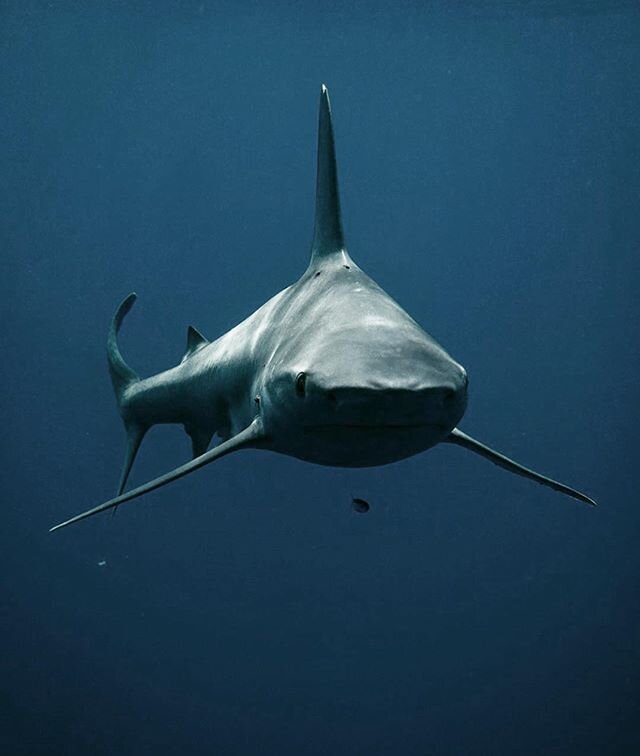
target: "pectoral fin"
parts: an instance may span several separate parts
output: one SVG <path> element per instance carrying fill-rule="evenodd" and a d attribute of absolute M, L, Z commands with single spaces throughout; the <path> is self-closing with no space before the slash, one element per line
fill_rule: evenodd
<path fill-rule="evenodd" d="M 245 448 L 255 448 L 264 444 L 267 440 L 260 417 L 256 418 L 247 428 L 228 440 L 220 444 L 208 452 L 166 474 L 99 505 L 51 528 L 51 532 L 136 498 L 176 480 L 234 451 Z"/>
<path fill-rule="evenodd" d="M 537 482 L 593 506 L 598 505 L 594 500 L 582 493 L 566 485 L 549 478 L 521 465 L 475 440 L 456 428 L 451 433 L 445 440 L 463 447 L 472 451 L 488 459 L 495 464 L 509 471 Z"/>

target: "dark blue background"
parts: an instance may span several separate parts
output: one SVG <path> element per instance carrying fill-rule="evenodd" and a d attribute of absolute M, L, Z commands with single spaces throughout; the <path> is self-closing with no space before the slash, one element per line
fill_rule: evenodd
<path fill-rule="evenodd" d="M 640 510 L 637 494 L 640 271 L 640 13 L 635 2 L 547 2 L 379 3 L 207 2 L 37 3 L 3 2 L 0 14 L 0 246 L 2 257 L 2 455 L 0 750 L 7 754 L 179 755 L 224 754 L 632 754 L 640 752 L 638 577 Z M 103 355 L 108 321 L 118 300 L 135 288 L 141 297 L 120 341 L 129 364 L 146 376 L 179 360 L 190 321 L 213 339 L 297 277 L 306 268 L 313 218 L 317 98 L 322 81 L 331 88 L 346 231 L 351 255 L 467 368 L 472 383 L 464 430 L 522 462 L 585 490 L 602 503 L 596 510 L 506 473 L 461 449 L 445 446 L 390 467 L 357 471 L 321 468 L 264 452 L 241 452 L 119 511 L 50 535 L 47 527 L 114 495 L 125 445 Z M 188 459 L 189 443 L 181 428 L 165 427 L 147 437 L 131 482 L 140 483 Z M 352 512 L 351 494 L 371 500 L 368 517 Z"/>

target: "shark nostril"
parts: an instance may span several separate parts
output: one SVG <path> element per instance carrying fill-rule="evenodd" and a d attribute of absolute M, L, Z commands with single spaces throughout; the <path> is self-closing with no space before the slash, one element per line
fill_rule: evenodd
<path fill-rule="evenodd" d="M 444 393 L 444 402 L 447 403 L 451 403 L 455 398 L 456 394 L 455 390 L 451 389 L 447 389 Z"/>

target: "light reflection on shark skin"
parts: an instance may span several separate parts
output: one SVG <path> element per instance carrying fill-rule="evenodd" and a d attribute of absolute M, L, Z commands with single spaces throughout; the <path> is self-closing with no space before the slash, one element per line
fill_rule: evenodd
<path fill-rule="evenodd" d="M 145 494 L 243 447 L 266 449 L 327 466 L 362 467 L 388 464 L 416 454 L 442 442 L 453 443 L 480 454 L 501 467 L 592 505 L 596 503 L 585 494 L 524 467 L 468 436 L 457 428 L 467 406 L 467 372 L 352 260 L 345 246 L 341 217 L 333 130 L 328 91 L 323 85 L 320 96 L 315 228 L 308 268 L 298 281 L 279 293 L 234 328 L 211 343 L 190 325 L 186 352 L 178 366 L 141 380 L 122 358 L 117 343 L 118 330 L 137 297 L 131 293 L 117 309 L 109 332 L 107 348 L 111 378 L 129 441 L 117 496 L 50 529 L 56 530 Z M 131 467 L 146 431 L 157 423 L 181 423 L 192 440 L 193 460 L 124 494 Z M 214 433 L 223 441 L 207 452 Z"/>

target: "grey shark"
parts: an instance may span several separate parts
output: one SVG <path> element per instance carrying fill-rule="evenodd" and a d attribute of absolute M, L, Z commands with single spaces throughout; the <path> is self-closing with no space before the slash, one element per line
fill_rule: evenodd
<path fill-rule="evenodd" d="M 445 441 L 480 454 L 501 467 L 594 506 L 596 502 L 584 494 L 525 467 L 471 438 L 457 428 L 467 405 L 467 374 L 462 367 L 353 261 L 346 249 L 341 219 L 333 129 L 328 91 L 323 85 L 320 95 L 315 226 L 309 266 L 297 282 L 280 292 L 241 323 L 211 343 L 190 325 L 187 336 L 187 348 L 180 365 L 142 380 L 126 363 L 118 349 L 117 334 L 137 295 L 131 293 L 117 309 L 109 331 L 107 349 L 111 377 L 129 443 L 116 497 L 55 526 L 52 531 L 130 501 L 242 448 L 265 449 L 324 465 L 360 468 L 388 464 L 416 454 Z M 181 423 L 192 440 L 193 459 L 162 476 L 125 493 L 125 486 L 136 454 L 147 429 L 158 423 Z M 221 441 L 208 451 L 213 435 Z"/>

